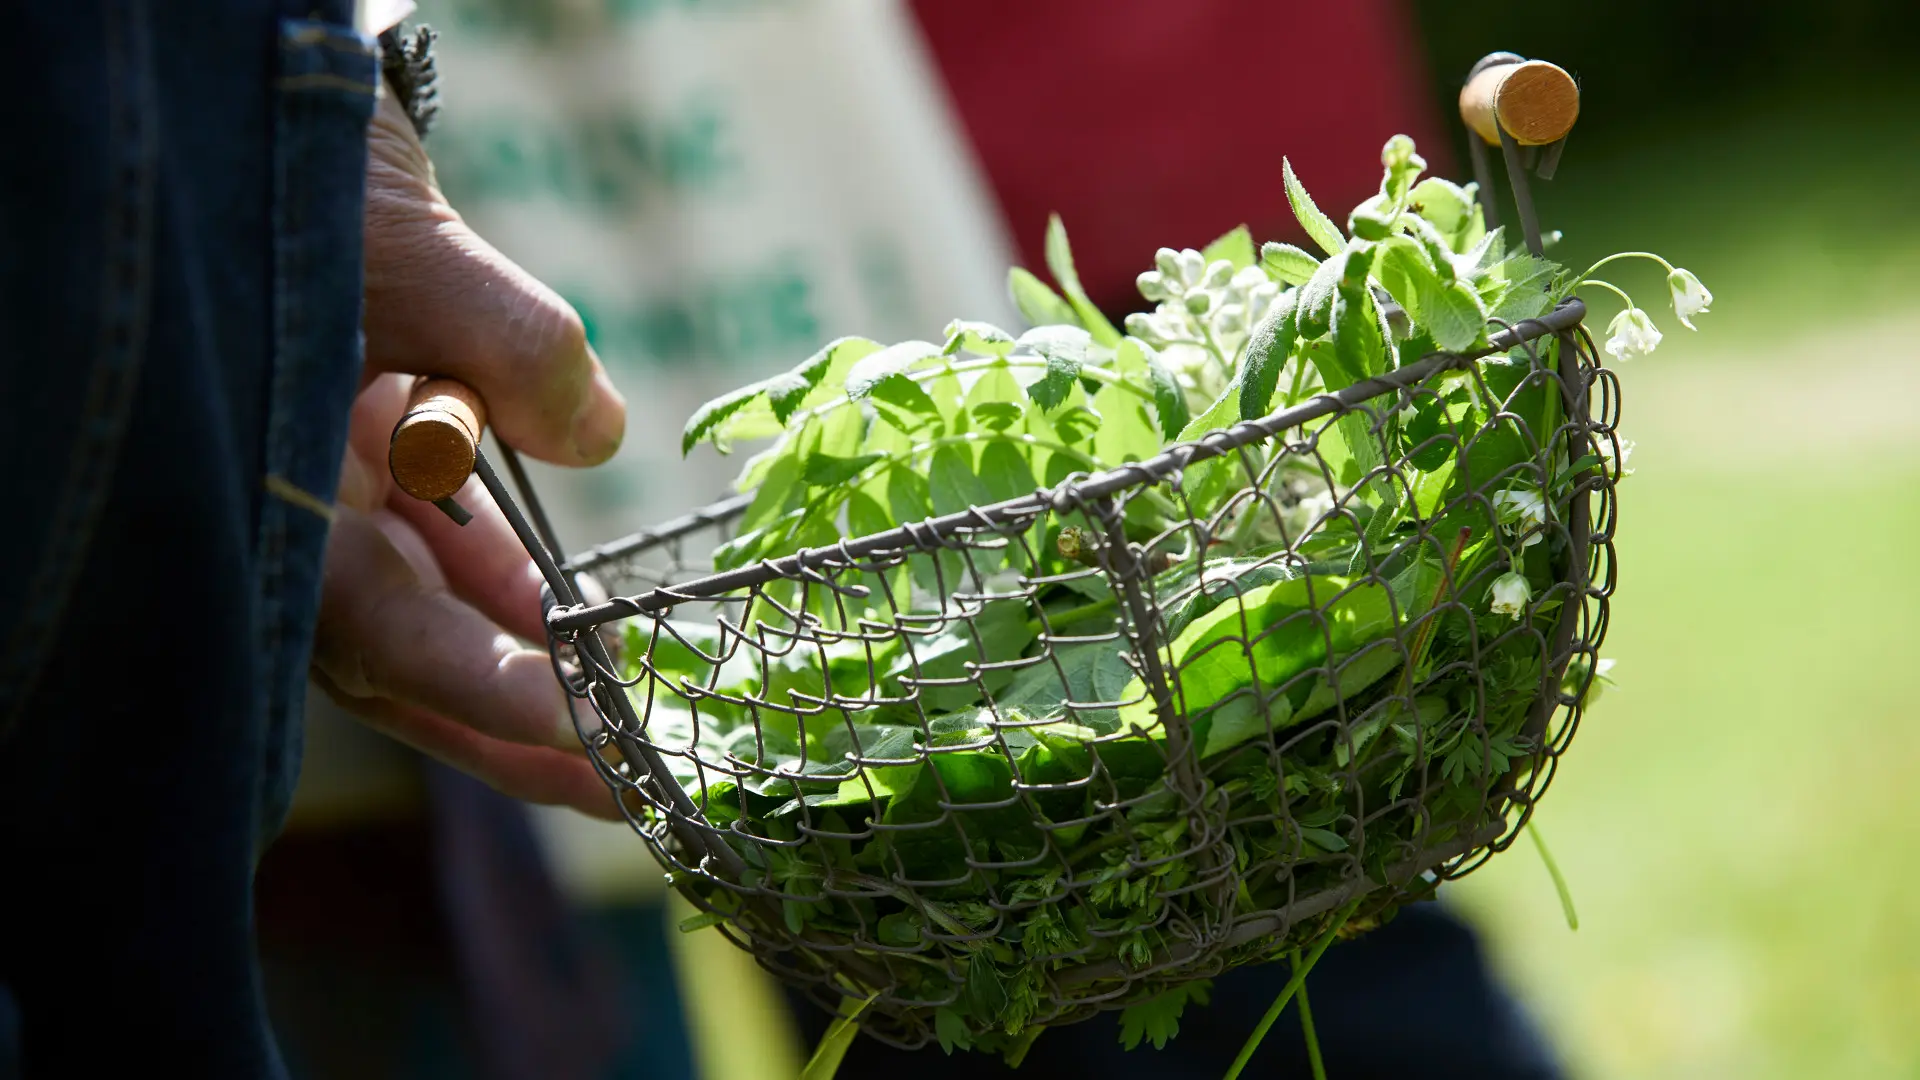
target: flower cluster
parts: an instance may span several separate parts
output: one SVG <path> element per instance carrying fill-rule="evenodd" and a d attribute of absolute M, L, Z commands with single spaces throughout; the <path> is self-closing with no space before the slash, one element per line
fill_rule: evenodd
<path fill-rule="evenodd" d="M 1281 286 L 1256 265 L 1237 270 L 1224 258 L 1208 264 L 1198 250 L 1162 248 L 1155 255 L 1156 269 L 1140 274 L 1136 282 L 1142 297 L 1157 304 L 1155 312 L 1130 314 L 1125 323 L 1128 332 L 1159 348 L 1179 343 L 1215 349 L 1227 364 L 1281 293 Z"/>
<path fill-rule="evenodd" d="M 1522 534 L 1522 550 L 1543 540 L 1548 513 L 1544 496 L 1538 490 L 1514 489 L 1499 492 L 1493 498 L 1493 504 L 1500 523 Z"/>

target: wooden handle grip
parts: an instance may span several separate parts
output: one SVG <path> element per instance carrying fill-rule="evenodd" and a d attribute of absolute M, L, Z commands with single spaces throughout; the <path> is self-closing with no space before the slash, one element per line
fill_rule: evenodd
<path fill-rule="evenodd" d="M 1544 60 L 1517 60 L 1489 65 L 1472 77 L 1460 92 L 1459 105 L 1462 118 L 1469 128 L 1490 145 L 1500 144 L 1499 127 L 1504 127 L 1520 146 L 1547 145 L 1567 136 L 1579 114 L 1579 89 L 1571 75 L 1561 68 Z"/>
<path fill-rule="evenodd" d="M 456 495 L 474 470 L 479 441 L 486 425 L 486 406 L 476 391 L 455 379 L 422 377 L 413 387 L 406 412 L 397 424 L 390 443 L 389 469 L 397 485 L 411 497 L 432 502 Z"/>

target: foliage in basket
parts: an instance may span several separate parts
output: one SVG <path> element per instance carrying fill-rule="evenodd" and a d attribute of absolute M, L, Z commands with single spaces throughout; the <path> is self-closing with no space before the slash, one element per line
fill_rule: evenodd
<path fill-rule="evenodd" d="M 855 590 L 793 576 L 704 626 L 677 615 L 629 624 L 625 653 L 636 706 L 679 783 L 745 861 L 744 892 L 704 884 L 702 925 L 726 923 L 759 939 L 829 946 L 807 963 L 854 1004 L 883 993 L 895 1035 L 1020 1057 L 1044 1026 L 1125 1005 L 1127 1039 L 1164 1043 L 1205 975 L 1369 926 L 1433 885 L 1433 875 L 1304 914 L 1188 965 L 1194 939 L 1365 878 L 1387 883 L 1416 852 L 1467 853 L 1507 824 L 1500 795 L 1539 763 L 1548 733 L 1528 722 L 1540 701 L 1580 700 L 1596 675 L 1587 652 L 1553 685 L 1544 646 L 1569 599 L 1569 518 L 1577 492 L 1618 478 L 1614 440 L 1567 413 L 1570 333 L 1454 367 L 1396 393 L 1193 466 L 1174 483 L 1140 484 L 1105 508 L 1062 505 L 958 543 L 863 563 Z M 754 499 L 713 564 L 724 571 L 1061 485 L 1389 372 L 1430 354 L 1485 351 L 1488 331 L 1546 314 L 1581 280 L 1486 229 L 1473 189 L 1430 177 L 1409 139 L 1386 144 L 1382 190 L 1353 211 L 1344 234 L 1286 170 L 1284 190 L 1319 254 L 1231 231 L 1201 252 L 1162 249 L 1138 287 L 1158 308 L 1116 329 L 1084 296 L 1058 219 L 1046 237 L 1055 290 L 1019 269 L 1010 284 L 1030 331 L 955 321 L 941 343 L 837 340 L 794 370 L 711 401 L 685 427 L 685 449 L 773 438 L 738 480 Z M 1130 574 L 1149 603 L 1144 621 L 1114 586 Z M 1615 320 L 1614 354 L 1647 341 Z M 1152 652 L 1168 675 L 1159 687 L 1142 652 Z"/>

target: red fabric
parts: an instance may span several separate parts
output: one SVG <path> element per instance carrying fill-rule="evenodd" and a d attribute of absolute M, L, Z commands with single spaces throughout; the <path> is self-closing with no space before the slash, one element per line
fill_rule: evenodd
<path fill-rule="evenodd" d="M 1395 132 L 1411 135 L 1435 170 L 1449 171 L 1439 104 L 1430 100 L 1407 14 L 1396 0 L 1344 0 L 1310 3 L 1279 0 L 916 0 L 913 5 L 952 102 L 990 181 L 1025 265 L 1041 272 L 1046 217 L 1057 210 L 1068 227 L 1081 277 L 1094 301 L 1114 309 L 1144 306 L 1131 282 L 1161 245 L 1199 247 L 1241 222 L 1251 226 L 1257 239 L 1301 240 L 1283 193 L 1281 164 L 1284 154 L 1323 209 L 1344 227 L 1347 211 L 1379 188 L 1381 146 Z"/>

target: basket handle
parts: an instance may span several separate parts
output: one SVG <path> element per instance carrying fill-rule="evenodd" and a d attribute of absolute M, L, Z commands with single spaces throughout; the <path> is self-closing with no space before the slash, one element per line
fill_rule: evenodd
<path fill-rule="evenodd" d="M 1519 146 L 1540 146 L 1558 142 L 1568 134 L 1579 114 L 1579 87 L 1571 75 L 1563 69 L 1544 60 L 1524 60 L 1512 54 L 1494 54 L 1482 60 L 1459 94 L 1460 115 L 1467 126 L 1489 145 L 1500 145 L 1500 128 L 1504 127 Z"/>
<path fill-rule="evenodd" d="M 484 433 L 487 414 L 485 403 L 474 389 L 453 378 L 422 377 L 413 386 L 406 411 L 394 429 L 389 448 L 389 470 L 399 488 L 416 499 L 438 503 L 457 495 L 475 469 L 479 441 Z"/>

